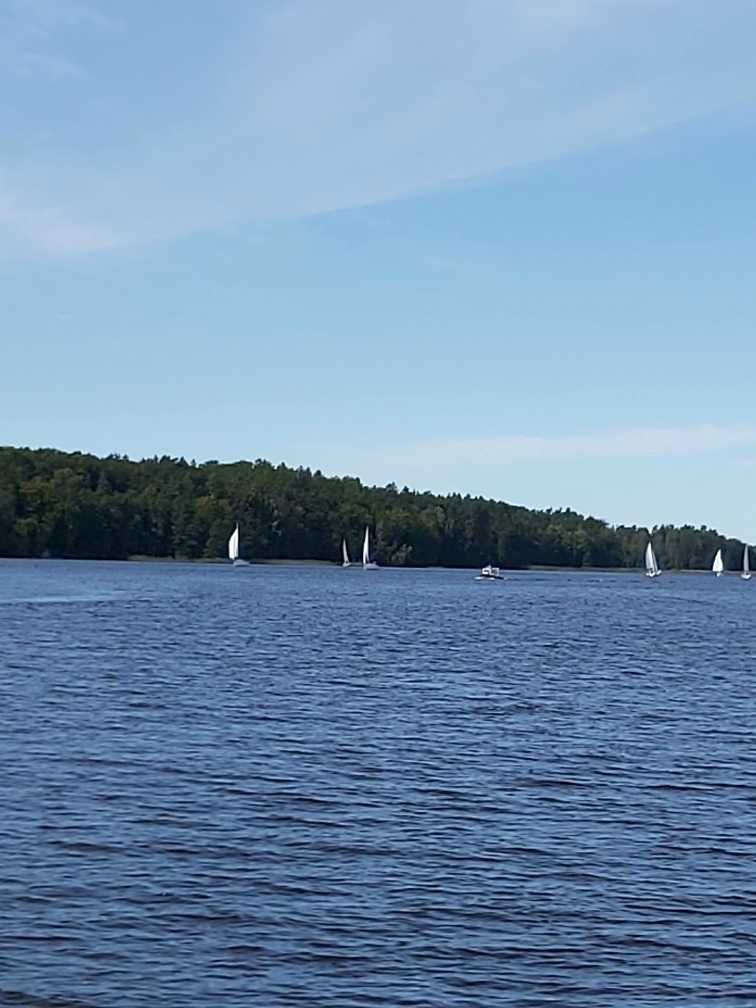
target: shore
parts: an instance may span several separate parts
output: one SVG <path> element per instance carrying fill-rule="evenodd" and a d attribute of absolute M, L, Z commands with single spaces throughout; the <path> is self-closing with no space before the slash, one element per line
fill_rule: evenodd
<path fill-rule="evenodd" d="M 126 558 L 46 557 L 2 557 L 0 560 L 27 561 L 79 561 L 124 563 L 128 562 L 158 564 L 181 564 L 230 566 L 230 562 L 224 558 L 197 558 L 139 555 L 131 555 Z M 587 574 L 606 573 L 636 575 L 644 572 L 642 567 L 629 568 L 583 567 L 534 565 L 524 568 L 513 568 L 501 567 L 502 573 L 508 576 L 527 573 L 583 573 Z M 341 568 L 340 562 L 312 559 L 267 558 L 248 560 L 250 566 Z M 380 569 L 395 571 L 453 571 L 476 572 L 479 568 L 467 567 L 415 566 L 396 566 L 386 565 Z M 699 575 L 712 573 L 709 568 L 697 569 L 677 569 L 669 568 L 662 573 Z M 730 570 L 723 574 L 740 575 L 740 570 Z M 351 565 L 355 569 L 360 569 L 360 564 L 356 563 Z"/>

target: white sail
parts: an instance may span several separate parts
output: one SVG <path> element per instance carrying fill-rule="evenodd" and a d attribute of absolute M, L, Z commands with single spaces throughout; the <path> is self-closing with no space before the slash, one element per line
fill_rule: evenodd
<path fill-rule="evenodd" d="M 235 561 L 239 558 L 239 525 L 237 524 L 234 531 L 228 541 L 228 555 L 230 560 Z"/>
<path fill-rule="evenodd" d="M 370 562 L 369 545 L 369 528 L 370 527 L 366 526 L 364 539 L 363 543 L 362 560 L 363 566 L 368 566 Z"/>
<path fill-rule="evenodd" d="M 655 577 L 660 573 L 651 541 L 649 540 L 646 549 L 645 558 L 646 574 L 651 577 Z"/>
<path fill-rule="evenodd" d="M 743 571 L 741 575 L 743 579 L 747 580 L 751 578 L 749 556 L 749 546 L 745 544 L 744 548 L 743 559 Z"/>
<path fill-rule="evenodd" d="M 342 566 L 347 567 L 351 565 L 351 563 L 345 538 L 342 538 Z"/>
<path fill-rule="evenodd" d="M 722 553 L 722 549 L 718 549 L 715 555 L 712 567 L 712 571 L 718 576 L 720 576 L 724 570 L 724 565 Z"/>

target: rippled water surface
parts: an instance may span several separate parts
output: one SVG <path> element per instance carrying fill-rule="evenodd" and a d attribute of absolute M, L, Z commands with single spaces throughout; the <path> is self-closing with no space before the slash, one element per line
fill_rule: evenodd
<path fill-rule="evenodd" d="M 756 585 L 735 577 L 525 573 L 491 584 L 474 582 L 470 572 L 182 565 L 2 561 L 0 565 L 0 1004 L 53 1008 L 246 1005 L 351 1008 L 476 1006 L 756 1005 Z"/>

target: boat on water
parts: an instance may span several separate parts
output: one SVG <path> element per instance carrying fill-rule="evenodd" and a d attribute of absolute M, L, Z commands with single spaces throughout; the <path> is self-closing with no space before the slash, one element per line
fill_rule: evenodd
<path fill-rule="evenodd" d="M 370 559 L 369 526 L 366 526 L 363 543 L 362 560 L 362 565 L 364 570 L 369 570 L 378 569 L 379 565 Z"/>
<path fill-rule="evenodd" d="M 500 568 L 488 564 L 481 569 L 480 574 L 476 575 L 476 580 L 482 581 L 503 580 L 503 578 L 500 572 Z"/>
<path fill-rule="evenodd" d="M 749 558 L 749 546 L 745 544 L 743 555 L 743 569 L 740 577 L 744 580 L 750 580 L 751 576 Z"/>
<path fill-rule="evenodd" d="M 659 567 L 656 559 L 651 540 L 649 540 L 646 548 L 645 557 L 646 576 L 652 578 L 660 576 L 662 572 Z"/>
<path fill-rule="evenodd" d="M 351 562 L 346 541 L 345 537 L 342 540 L 342 567 L 347 568 L 351 566 Z"/>
<path fill-rule="evenodd" d="M 228 556 L 234 567 L 249 566 L 248 561 L 241 559 L 239 554 L 240 530 L 238 522 L 228 541 Z"/>
<path fill-rule="evenodd" d="M 724 564 L 721 547 L 716 552 L 712 566 L 712 571 L 717 577 L 721 576 L 724 570 Z"/>

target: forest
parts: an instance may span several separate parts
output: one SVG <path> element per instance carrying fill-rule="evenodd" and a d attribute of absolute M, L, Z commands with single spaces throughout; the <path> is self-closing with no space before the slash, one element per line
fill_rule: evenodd
<path fill-rule="evenodd" d="M 370 487 L 353 477 L 327 477 L 320 472 L 257 461 L 222 464 L 214 460 L 201 463 L 163 456 L 136 461 L 115 454 L 104 457 L 47 449 L 0 447 L 0 556 L 117 559 L 140 557 L 211 560 L 225 557 L 228 537 L 238 521 L 241 529 L 241 556 L 253 560 L 289 559 L 339 561 L 342 536 L 357 555 L 366 524 L 372 529 L 375 557 L 382 565 L 477 567 L 489 562 L 516 569 L 530 566 L 640 568 L 648 535 L 646 528 L 618 526 L 566 509 L 535 510 L 498 501 L 458 494 L 442 496 L 394 486 Z M 663 526 L 652 529 L 653 543 L 662 569 L 709 569 L 716 549 L 722 547 L 728 569 L 739 568 L 744 544 L 707 528 Z"/>

